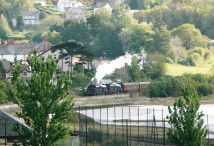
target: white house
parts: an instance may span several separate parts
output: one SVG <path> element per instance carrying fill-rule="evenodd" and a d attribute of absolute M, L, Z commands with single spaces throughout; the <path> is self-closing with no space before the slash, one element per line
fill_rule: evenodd
<path fill-rule="evenodd" d="M 23 43 L 7 42 L 7 44 L 0 44 L 0 60 L 2 60 L 4 59 L 11 62 L 14 62 L 15 57 L 18 60 L 22 60 L 24 64 L 27 64 L 26 59 L 27 61 L 27 57 L 33 54 L 35 50 L 39 52 L 37 53 L 41 53 L 50 48 L 50 43 L 44 40 L 42 40 L 44 41 L 38 44 L 30 43 Z"/>
<path fill-rule="evenodd" d="M 95 15 L 96 11 L 102 8 L 105 8 L 109 10 L 113 10 L 112 9 L 111 5 L 107 2 L 99 2 L 95 4 L 94 9 L 94 13 Z"/>
<path fill-rule="evenodd" d="M 77 21 L 86 20 L 86 15 L 82 7 L 74 8 L 76 7 L 72 8 L 68 8 L 65 13 L 65 19 L 68 20 L 76 20 Z"/>
<path fill-rule="evenodd" d="M 80 2 L 75 1 L 77 0 L 59 0 L 57 4 L 57 10 L 62 12 L 69 8 L 73 8 L 76 7 L 74 8 L 81 7 L 84 5 Z"/>
<path fill-rule="evenodd" d="M 26 26 L 32 26 L 38 24 L 39 24 L 40 20 L 39 19 L 39 12 L 37 11 L 22 11 L 20 12 L 22 17 L 23 17 L 24 23 Z"/>
<path fill-rule="evenodd" d="M 58 60 L 58 64 L 57 65 L 59 69 L 60 70 L 64 72 L 70 72 L 71 68 L 70 64 L 67 62 L 71 62 L 71 58 L 67 58 L 59 59 L 60 52 L 58 49 L 57 51 L 52 53 L 50 49 L 48 50 L 47 50 L 44 52 L 38 55 L 39 58 L 46 58 L 50 55 L 52 55 L 54 59 L 54 60 Z M 73 58 L 72 56 L 72 63 L 73 65 L 78 62 L 79 62 L 79 58 L 74 56 Z"/>

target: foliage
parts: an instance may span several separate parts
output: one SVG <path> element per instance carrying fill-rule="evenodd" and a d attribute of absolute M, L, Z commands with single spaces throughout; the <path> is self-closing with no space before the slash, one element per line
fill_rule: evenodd
<path fill-rule="evenodd" d="M 123 146 L 127 145 L 127 139 L 123 138 L 125 137 L 120 136 L 116 136 L 116 138 L 112 138 L 108 140 L 105 141 L 103 145 L 104 146 Z"/>
<path fill-rule="evenodd" d="M 81 55 L 81 57 L 88 61 L 92 60 L 93 56 L 92 52 L 88 49 L 86 49 L 86 47 L 81 43 L 74 40 L 69 40 L 69 41 L 57 44 L 57 45 L 51 47 L 51 51 L 54 52 L 56 52 L 58 50 L 60 51 L 60 55 L 59 59 L 67 58 L 71 58 L 75 55 Z M 71 68 L 70 76 L 71 75 L 73 74 L 72 70 L 73 72 L 73 66 L 72 59 L 71 59 L 67 62 Z"/>
<path fill-rule="evenodd" d="M 151 50 L 152 51 L 155 51 L 160 53 L 164 55 L 165 55 L 169 54 L 170 50 L 170 44 L 171 34 L 169 30 L 168 31 L 166 27 L 162 27 L 164 28 L 160 28 L 159 30 L 157 29 L 156 28 L 155 33 L 153 37 L 154 46 L 152 47 L 154 47 L 153 50 Z M 148 50 L 149 52 L 150 50 Z"/>
<path fill-rule="evenodd" d="M 23 80 L 20 78 L 21 68 L 21 64 L 16 62 L 13 66 L 13 70 L 12 85 L 11 93 L 13 98 L 13 101 L 21 107 L 21 112 L 16 113 L 19 118 L 23 118 L 26 124 L 29 128 L 15 124 L 14 129 L 19 135 L 21 141 L 23 145 L 33 145 L 48 146 L 52 145 L 57 141 L 62 138 L 67 134 L 68 130 L 63 124 L 69 116 L 71 110 L 73 106 L 73 101 L 74 100 L 70 101 L 65 98 L 68 94 L 68 90 L 71 84 L 70 80 L 66 74 L 62 74 L 59 76 L 55 76 L 57 65 L 53 58 L 50 56 L 46 59 L 39 60 L 36 55 L 35 53 L 32 57 L 30 57 L 28 62 L 31 68 L 32 73 L 31 78 L 27 80 Z M 50 113 L 53 116 L 50 119 Z"/>
<path fill-rule="evenodd" d="M 0 81 L 0 104 L 4 103 L 8 100 L 7 91 L 7 87 L 5 82 L 1 80 Z"/>
<path fill-rule="evenodd" d="M 196 46 L 202 46 L 203 42 L 200 42 L 200 40 L 203 40 L 200 30 L 196 29 L 194 25 L 190 24 L 184 24 L 172 30 L 172 34 L 173 36 L 177 36 L 182 40 L 183 44 L 184 47 L 188 50 L 192 49 Z"/>
<path fill-rule="evenodd" d="M 180 85 L 181 87 L 181 83 L 178 79 L 168 76 L 164 76 L 162 77 L 158 78 L 160 79 L 152 80 L 151 82 L 146 89 L 145 88 L 144 94 L 150 97 L 168 97 L 173 96 L 173 97 L 182 95 L 180 94 L 181 90 Z"/>
<path fill-rule="evenodd" d="M 32 41 L 36 43 L 38 43 L 42 42 L 43 38 L 43 36 L 40 32 L 39 34 L 37 34 L 32 37 Z"/>
<path fill-rule="evenodd" d="M 133 60 L 131 64 L 131 66 L 129 70 L 130 80 L 130 82 L 137 82 L 141 81 L 142 75 L 141 70 L 140 72 L 140 68 L 138 64 L 137 60 Z"/>
<path fill-rule="evenodd" d="M 150 45 L 150 44 L 153 40 L 152 35 L 153 37 L 154 31 L 153 33 L 152 26 L 149 24 L 145 23 L 137 24 L 139 23 L 135 23 L 124 29 L 123 29 L 119 36 L 121 40 L 123 45 L 123 49 L 126 51 L 133 53 L 137 53 L 141 52 L 142 48 L 145 48 L 145 50 L 150 50 L 148 49 Z"/>
<path fill-rule="evenodd" d="M 143 66 L 142 72 L 147 76 L 151 78 L 152 79 L 156 79 L 164 75 L 165 75 L 166 71 L 165 60 L 163 56 L 158 54 L 148 54 L 145 62 Z"/>
<path fill-rule="evenodd" d="M 0 79 L 5 79 L 6 77 L 6 72 L 3 67 L 3 65 L 0 61 Z"/>
<path fill-rule="evenodd" d="M 78 22 L 78 21 L 71 20 L 64 22 L 64 29 L 62 30 L 65 30 L 61 32 L 61 36 L 64 43 L 65 42 L 72 39 L 82 43 L 86 45 L 87 46 L 88 46 L 91 40 L 89 36 L 89 31 L 87 26 L 85 22 L 83 21 Z"/>
<path fill-rule="evenodd" d="M 48 36 L 48 41 L 53 45 L 60 43 L 61 37 L 60 33 L 55 31 L 56 30 L 49 32 L 48 33 L 47 38 Z"/>
<path fill-rule="evenodd" d="M 24 25 L 24 21 L 22 16 L 18 16 L 17 19 L 17 27 L 19 30 L 23 30 Z"/>
<path fill-rule="evenodd" d="M 168 133 L 167 134 L 170 141 L 179 146 L 203 146 L 205 143 L 205 139 L 207 134 L 207 130 L 206 126 L 202 125 L 204 124 L 204 120 L 202 119 L 204 115 L 202 112 L 198 112 L 200 106 L 199 97 L 194 87 L 190 86 L 184 86 L 182 90 L 183 96 L 183 98 L 180 98 L 174 102 L 173 108 L 168 107 L 168 108 L 170 115 L 168 118 L 169 119 L 169 123 L 173 128 L 169 129 Z"/>
<path fill-rule="evenodd" d="M 72 86 L 70 87 L 75 88 L 79 88 L 84 89 L 90 81 L 91 77 L 89 77 L 83 74 L 84 73 L 80 73 L 76 75 L 73 75 L 72 78 Z"/>
<path fill-rule="evenodd" d="M 11 34 L 11 30 L 8 23 L 7 19 L 5 18 L 3 14 L 1 14 L 0 17 L 0 38 L 3 39 L 7 39 L 10 34 Z"/>
<path fill-rule="evenodd" d="M 197 86 L 197 92 L 202 95 L 204 96 L 211 95 L 214 93 L 214 86 L 210 84 L 206 83 L 202 83 L 198 85 Z"/>
<path fill-rule="evenodd" d="M 55 24 L 58 25 L 59 25 L 63 24 L 64 20 L 59 16 L 55 15 L 48 15 L 48 16 L 41 20 L 37 27 L 38 29 L 37 28 L 37 33 L 43 33 L 49 30 L 49 27 Z"/>

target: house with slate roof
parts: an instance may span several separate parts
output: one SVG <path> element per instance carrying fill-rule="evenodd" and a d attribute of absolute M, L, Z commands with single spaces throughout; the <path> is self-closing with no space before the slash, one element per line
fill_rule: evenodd
<path fill-rule="evenodd" d="M 39 54 L 49 49 L 50 47 L 50 43 L 45 39 L 47 38 L 43 38 L 43 42 L 39 43 L 40 44 L 34 43 L 14 43 L 16 42 L 10 43 L 9 42 L 6 44 L 0 44 L 0 60 L 4 60 L 3 59 L 7 60 L 13 63 L 15 58 L 19 61 L 20 60 L 22 60 L 24 64 L 27 64 L 26 60 L 28 59 L 26 58 L 34 53 L 34 51 L 37 51 Z"/>
<path fill-rule="evenodd" d="M 39 17 L 39 13 L 40 15 L 39 11 L 21 11 L 21 13 L 20 11 L 21 15 L 23 18 L 25 26 L 33 26 L 39 24 L 40 20 Z"/>
<path fill-rule="evenodd" d="M 11 62 L 4 59 L 2 60 L 0 60 L 0 64 L 1 64 L 3 69 L 5 73 L 4 77 L 6 78 L 10 78 L 12 77 L 12 73 Z M 31 73 L 29 69 L 28 65 L 24 64 L 22 64 L 21 71 L 21 77 L 24 78 L 29 78 L 31 77 Z"/>

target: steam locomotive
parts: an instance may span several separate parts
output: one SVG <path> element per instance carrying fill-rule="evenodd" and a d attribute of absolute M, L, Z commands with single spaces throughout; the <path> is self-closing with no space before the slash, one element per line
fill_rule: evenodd
<path fill-rule="evenodd" d="M 115 94 L 131 92 L 139 92 L 146 86 L 151 82 L 139 82 L 137 83 L 114 83 L 98 85 L 89 85 L 87 88 L 87 93 L 89 96 L 98 95 Z"/>

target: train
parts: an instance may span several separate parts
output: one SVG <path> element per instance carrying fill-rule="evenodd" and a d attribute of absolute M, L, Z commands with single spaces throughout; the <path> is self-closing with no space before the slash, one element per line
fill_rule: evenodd
<path fill-rule="evenodd" d="M 91 96 L 98 95 L 99 95 L 116 94 L 132 92 L 139 92 L 144 88 L 150 84 L 150 82 L 139 82 L 135 83 L 112 83 L 108 84 L 94 85 L 92 84 L 87 87 L 87 95 Z"/>

